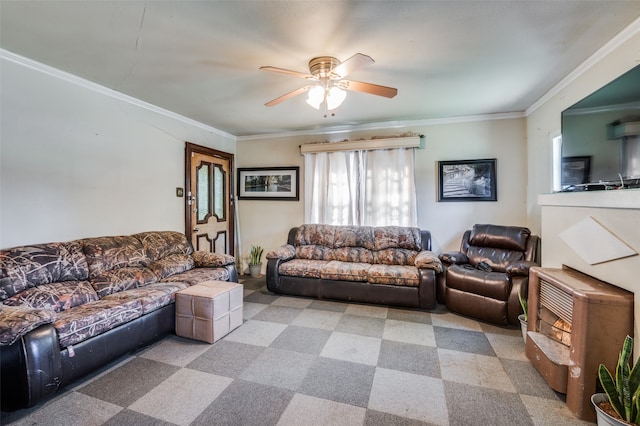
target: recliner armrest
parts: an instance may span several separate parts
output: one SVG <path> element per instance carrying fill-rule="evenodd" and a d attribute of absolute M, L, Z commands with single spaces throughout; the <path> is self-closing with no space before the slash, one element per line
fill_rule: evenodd
<path fill-rule="evenodd" d="M 451 251 L 453 252 L 448 252 L 440 254 L 439 258 L 445 265 L 458 264 L 464 264 L 469 263 L 469 258 L 463 253 L 459 251 Z"/>
<path fill-rule="evenodd" d="M 506 266 L 505 271 L 509 277 L 518 276 L 528 276 L 529 270 L 533 266 L 538 266 L 537 262 L 527 261 L 516 261 Z"/>

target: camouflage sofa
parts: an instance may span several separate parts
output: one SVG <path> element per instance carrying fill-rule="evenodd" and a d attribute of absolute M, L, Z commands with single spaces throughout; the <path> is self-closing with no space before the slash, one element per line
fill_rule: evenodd
<path fill-rule="evenodd" d="M 431 250 L 431 233 L 417 228 L 399 227 L 340 226 L 310 224 L 290 229 L 287 244 L 267 253 L 267 288 L 275 293 L 359 302 L 431 309 L 436 306 L 436 275 L 443 270 L 441 262 Z"/>
<path fill-rule="evenodd" d="M 175 331 L 175 292 L 205 280 L 238 281 L 234 258 L 229 255 L 195 252 L 183 233 L 165 231 L 141 233 L 129 236 L 114 236 L 23 246 L 0 251 L 0 331 L 1 393 L 2 411 L 32 406 L 60 388 L 123 354 L 141 347 L 163 335 Z"/>

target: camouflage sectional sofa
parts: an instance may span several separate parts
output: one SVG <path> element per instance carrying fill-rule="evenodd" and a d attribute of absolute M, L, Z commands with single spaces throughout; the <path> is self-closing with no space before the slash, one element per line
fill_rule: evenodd
<path fill-rule="evenodd" d="M 444 270 L 439 258 L 431 250 L 430 232 L 416 228 L 400 227 L 336 226 L 311 224 L 290 229 L 287 244 L 267 253 L 267 287 L 271 292 L 328 299 L 432 309 L 436 304 L 436 275 Z"/>
<path fill-rule="evenodd" d="M 142 347 L 160 336 L 175 331 L 175 292 L 205 280 L 238 281 L 234 258 L 229 255 L 195 252 L 183 233 L 165 231 L 141 233 L 129 236 L 113 236 L 22 246 L 0 251 L 0 328 L 1 396 L 2 410 L 29 407 L 80 377 L 129 351 Z"/>

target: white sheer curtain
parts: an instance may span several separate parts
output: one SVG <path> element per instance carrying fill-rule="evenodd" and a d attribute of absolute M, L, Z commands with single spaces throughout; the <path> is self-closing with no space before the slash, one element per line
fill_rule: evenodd
<path fill-rule="evenodd" d="M 386 225 L 417 226 L 417 216 L 414 173 L 414 149 L 386 149 L 384 150 L 323 152 L 305 154 L 305 223 L 320 223 L 340 225 L 359 225 L 382 226 Z"/>

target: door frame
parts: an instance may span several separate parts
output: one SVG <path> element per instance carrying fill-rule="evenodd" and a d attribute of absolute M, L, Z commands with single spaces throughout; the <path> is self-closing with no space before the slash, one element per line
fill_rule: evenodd
<path fill-rule="evenodd" d="M 191 231 L 193 227 L 191 222 L 191 207 L 189 194 L 192 193 L 191 180 L 192 154 L 198 153 L 223 159 L 229 161 L 229 174 L 228 178 L 229 184 L 229 192 L 228 196 L 229 206 L 229 247 L 232 255 L 235 256 L 235 200 L 234 196 L 235 192 L 234 185 L 234 154 L 229 153 L 206 147 L 189 142 L 186 142 L 185 147 L 185 201 L 184 205 L 185 211 L 185 235 L 190 242 L 191 240 Z"/>

